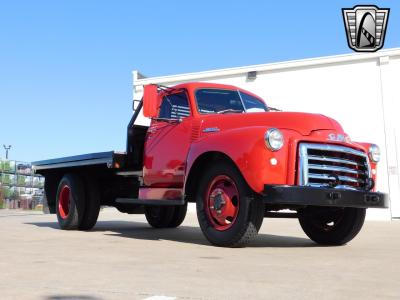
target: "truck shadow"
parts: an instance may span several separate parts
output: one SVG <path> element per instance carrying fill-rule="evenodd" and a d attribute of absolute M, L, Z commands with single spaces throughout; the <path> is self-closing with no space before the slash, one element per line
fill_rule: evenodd
<path fill-rule="evenodd" d="M 196 244 L 206 246 L 212 246 L 205 238 L 199 227 L 183 225 L 177 228 L 167 229 L 156 229 L 151 227 L 145 223 L 130 221 L 99 221 L 93 229 L 83 234 L 89 234 L 92 232 L 101 232 L 107 236 L 117 236 L 125 238 L 144 240 L 160 241 L 164 240 L 183 243 Z M 307 238 L 259 233 L 256 239 L 250 243 L 247 247 L 274 247 L 278 248 L 315 247 L 323 247 L 314 243 Z M 40 227 L 49 227 L 55 229 L 59 229 L 58 222 L 35 222 L 25 224 L 34 225 Z"/>

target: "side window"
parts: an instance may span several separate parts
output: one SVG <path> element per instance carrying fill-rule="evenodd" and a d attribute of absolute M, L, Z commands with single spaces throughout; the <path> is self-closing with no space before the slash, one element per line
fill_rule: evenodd
<path fill-rule="evenodd" d="M 265 104 L 259 99 L 246 93 L 240 92 L 241 97 L 244 105 L 247 112 L 263 112 L 268 110 Z"/>
<path fill-rule="evenodd" d="M 190 111 L 189 104 L 187 96 L 185 92 L 182 92 L 174 94 L 168 95 L 163 97 L 161 106 L 160 107 L 159 118 L 172 119 L 177 119 L 184 118 L 190 116 Z"/>

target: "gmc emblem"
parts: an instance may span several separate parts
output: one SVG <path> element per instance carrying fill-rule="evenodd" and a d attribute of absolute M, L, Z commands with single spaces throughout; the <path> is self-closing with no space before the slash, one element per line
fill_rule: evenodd
<path fill-rule="evenodd" d="M 349 137 L 342 134 L 337 134 L 331 133 L 330 135 L 329 133 L 327 140 L 341 142 L 350 142 L 350 138 Z"/>

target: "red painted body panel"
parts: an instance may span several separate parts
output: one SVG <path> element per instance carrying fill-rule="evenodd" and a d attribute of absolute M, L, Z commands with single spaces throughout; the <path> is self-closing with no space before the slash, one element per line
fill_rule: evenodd
<path fill-rule="evenodd" d="M 184 119 L 181 123 L 170 123 L 153 121 L 148 131 L 145 143 L 145 147 L 144 166 L 143 170 L 144 176 L 144 182 L 146 186 L 157 187 L 183 187 L 186 158 L 190 145 L 191 128 L 192 118 L 190 117 Z"/>
<path fill-rule="evenodd" d="M 158 199 L 173 200 L 178 200 L 182 199 L 183 195 L 182 193 L 182 189 L 178 188 L 163 188 L 145 187 L 141 187 L 143 188 L 139 188 L 139 199 L 158 200 Z"/>
<path fill-rule="evenodd" d="M 175 86 L 188 92 L 191 109 L 191 116 L 183 119 L 181 123 L 167 123 L 153 120 L 149 129 L 145 144 L 144 165 L 144 183 L 147 187 L 170 188 L 183 188 L 192 166 L 202 154 L 213 151 L 224 153 L 234 162 L 251 188 L 258 193 L 262 192 L 265 184 L 284 184 L 297 185 L 298 143 L 303 142 L 327 143 L 346 146 L 368 153 L 369 144 L 352 142 L 348 139 L 344 142 L 337 142 L 328 140 L 329 134 L 339 134 L 347 136 L 338 122 L 325 116 L 316 114 L 289 112 L 273 112 L 230 114 L 199 114 L 197 110 L 194 95 L 196 90 L 200 88 L 216 88 L 242 90 L 233 86 L 204 83 L 190 83 Z M 284 135 L 285 143 L 282 149 L 274 152 L 268 149 L 265 144 L 264 135 L 268 128 L 279 128 Z M 140 195 L 145 199 L 149 197 L 148 192 L 144 192 Z M 271 164 L 271 159 L 276 159 L 276 164 Z M 214 130 L 205 133 L 206 128 Z M 377 165 L 370 162 L 373 169 Z M 165 197 L 158 193 L 159 197 Z"/>
<path fill-rule="evenodd" d="M 309 135 L 314 130 L 324 130 L 322 129 L 331 130 L 329 129 L 337 130 L 339 133 L 344 132 L 340 126 L 335 126 L 331 119 L 322 115 L 305 113 L 291 112 L 260 112 L 258 113 L 232 114 L 216 115 L 199 115 L 203 120 L 205 128 L 216 126 L 222 131 L 234 128 L 244 128 L 252 126 L 264 126 L 264 128 L 274 128 L 294 130 L 303 135 Z"/>
<path fill-rule="evenodd" d="M 234 129 L 219 133 L 208 133 L 209 136 L 203 138 L 192 144 L 187 162 L 187 174 L 197 158 L 204 153 L 210 151 L 216 151 L 226 154 L 234 162 L 241 172 L 248 184 L 254 191 L 261 192 L 265 183 L 286 184 L 286 177 L 288 148 L 284 148 L 279 151 L 275 152 L 268 151 L 265 145 L 264 138 L 266 127 L 262 126 L 251 127 Z M 278 164 L 272 167 L 268 161 L 273 157 L 278 158 Z"/>

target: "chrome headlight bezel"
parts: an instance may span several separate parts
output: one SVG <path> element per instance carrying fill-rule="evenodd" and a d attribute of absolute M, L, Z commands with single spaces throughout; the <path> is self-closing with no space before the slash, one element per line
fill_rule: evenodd
<path fill-rule="evenodd" d="M 378 145 L 373 144 L 369 147 L 368 154 L 368 155 L 371 161 L 375 163 L 378 163 L 380 160 L 380 149 Z"/>
<path fill-rule="evenodd" d="M 283 147 L 284 143 L 284 138 L 283 134 L 279 129 L 275 128 L 271 128 L 267 130 L 264 136 L 265 143 L 268 149 L 270 149 L 272 151 L 277 151 L 281 149 Z"/>

